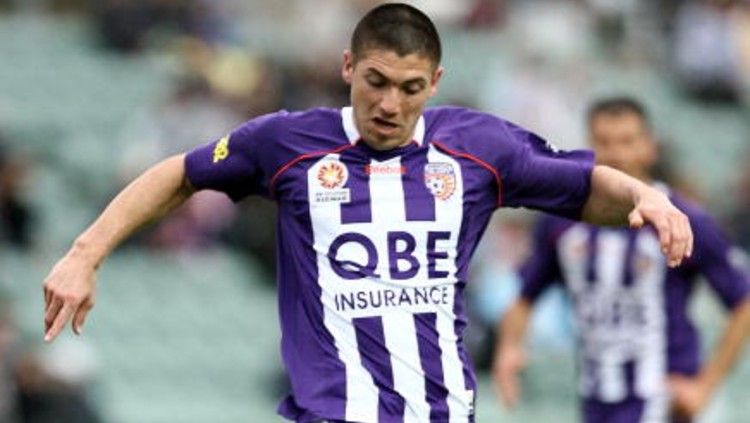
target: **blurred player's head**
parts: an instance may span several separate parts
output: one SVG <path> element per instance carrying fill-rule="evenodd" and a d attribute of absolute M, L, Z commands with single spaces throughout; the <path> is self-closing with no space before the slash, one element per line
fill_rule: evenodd
<path fill-rule="evenodd" d="M 442 71 L 440 67 L 441 47 L 439 36 L 433 23 L 424 13 L 409 5 L 393 3 L 376 7 L 366 14 L 357 25 L 352 36 L 350 50 L 345 51 L 342 72 L 343 79 L 352 86 L 350 93 L 356 125 L 365 143 L 378 150 L 391 149 L 408 143 L 427 100 L 436 93 Z"/>
<path fill-rule="evenodd" d="M 636 100 L 626 97 L 613 97 L 600 100 L 594 103 L 589 110 L 588 119 L 589 142 L 595 153 L 597 162 L 601 164 L 607 165 L 644 180 L 649 179 L 650 170 L 657 160 L 657 147 L 652 137 L 649 118 L 643 106 Z"/>

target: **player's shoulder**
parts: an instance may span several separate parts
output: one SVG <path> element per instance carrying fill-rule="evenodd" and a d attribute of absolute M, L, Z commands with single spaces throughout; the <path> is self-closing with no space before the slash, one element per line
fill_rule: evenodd
<path fill-rule="evenodd" d="M 245 122 L 234 132 L 233 139 L 236 134 L 240 140 L 244 140 L 251 145 L 262 143 L 269 149 L 277 148 L 286 155 L 290 154 L 294 156 L 315 151 L 324 151 L 348 143 L 343 129 L 341 113 L 340 109 L 322 108 L 315 108 L 299 111 L 293 111 L 281 110 L 253 118 Z"/>
<path fill-rule="evenodd" d="M 240 126 L 243 128 L 285 129 L 289 130 L 300 127 L 305 128 L 314 128 L 318 125 L 325 125 L 330 128 L 335 122 L 340 124 L 341 118 L 340 111 L 336 109 L 326 108 L 321 107 L 299 111 L 289 111 L 284 109 L 254 117 L 248 120 Z"/>
<path fill-rule="evenodd" d="M 462 133 L 466 131 L 473 132 L 485 130 L 489 129 L 494 131 L 499 130 L 505 130 L 510 123 L 498 116 L 488 113 L 465 107 L 453 106 L 439 106 L 427 108 L 424 113 L 427 130 L 440 134 Z"/>
<path fill-rule="evenodd" d="M 517 126 L 498 116 L 465 107 L 447 106 L 427 108 L 424 114 L 427 137 L 449 148 L 470 153 L 480 157 L 492 157 L 510 153 L 520 146 L 519 139 L 514 132 Z"/>

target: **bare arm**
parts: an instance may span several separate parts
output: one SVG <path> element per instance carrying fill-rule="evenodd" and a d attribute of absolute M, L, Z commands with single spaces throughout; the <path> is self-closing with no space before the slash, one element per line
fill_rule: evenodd
<path fill-rule="evenodd" d="M 713 392 L 723 380 L 734 365 L 740 355 L 746 339 L 750 334 L 750 299 L 746 299 L 736 307 L 731 313 L 723 334 L 709 361 L 704 366 L 699 376 L 708 385 L 710 392 Z"/>
<path fill-rule="evenodd" d="M 53 268 L 44 283 L 45 309 L 45 341 L 52 341 L 61 331 L 69 319 L 73 318 L 73 330 L 79 334 L 87 312 L 94 306 L 95 286 L 95 272 L 104 260 L 117 246 L 143 226 L 164 216 L 185 202 L 195 192 L 186 177 L 184 165 L 184 154 L 169 158 L 157 164 L 138 177 L 119 193 L 92 225 L 79 235 L 67 253 Z"/>
<path fill-rule="evenodd" d="M 663 193 L 630 176 L 609 167 L 598 165 L 592 171 L 591 193 L 582 213 L 582 221 L 602 225 L 628 224 L 636 229 L 646 224 L 651 224 L 658 232 L 663 253 L 667 256 L 669 266 L 674 267 L 680 264 L 682 259 L 691 255 L 693 246 L 693 236 L 687 216 L 675 207 Z"/>
<path fill-rule="evenodd" d="M 710 359 L 706 362 L 698 375 L 694 377 L 673 374 L 668 378 L 673 401 L 673 408 L 678 415 L 689 417 L 693 417 L 699 414 L 709 402 L 714 392 L 722 382 L 739 357 L 746 339 L 750 331 L 750 300 L 745 300 L 736 307 L 731 314 L 729 320 L 719 343 L 715 349 Z"/>
<path fill-rule="evenodd" d="M 510 408 L 517 404 L 521 396 L 520 384 L 518 380 L 518 374 L 526 364 L 524 349 L 524 343 L 532 308 L 531 303 L 520 297 L 509 309 L 499 323 L 496 332 L 496 342 L 492 372 L 495 384 L 498 390 L 503 403 Z"/>

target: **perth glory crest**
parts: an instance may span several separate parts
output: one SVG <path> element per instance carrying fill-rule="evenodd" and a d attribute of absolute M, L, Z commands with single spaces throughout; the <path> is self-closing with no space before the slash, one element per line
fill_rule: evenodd
<path fill-rule="evenodd" d="M 424 174 L 425 183 L 432 195 L 441 200 L 447 200 L 455 192 L 456 186 L 456 176 L 454 170 L 453 165 L 449 163 L 438 162 L 426 164 Z"/>

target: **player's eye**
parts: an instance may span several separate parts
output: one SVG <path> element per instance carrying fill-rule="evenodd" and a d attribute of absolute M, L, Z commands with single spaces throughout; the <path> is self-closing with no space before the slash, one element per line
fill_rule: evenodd
<path fill-rule="evenodd" d="M 413 95 L 417 94 L 422 91 L 423 87 L 424 88 L 421 84 L 417 83 L 413 83 L 407 85 L 403 87 L 403 91 L 408 95 Z"/>
<path fill-rule="evenodd" d="M 370 77 L 372 78 L 367 78 L 367 81 L 369 85 L 375 88 L 381 88 L 385 87 L 386 83 L 385 79 L 374 77 Z"/>

